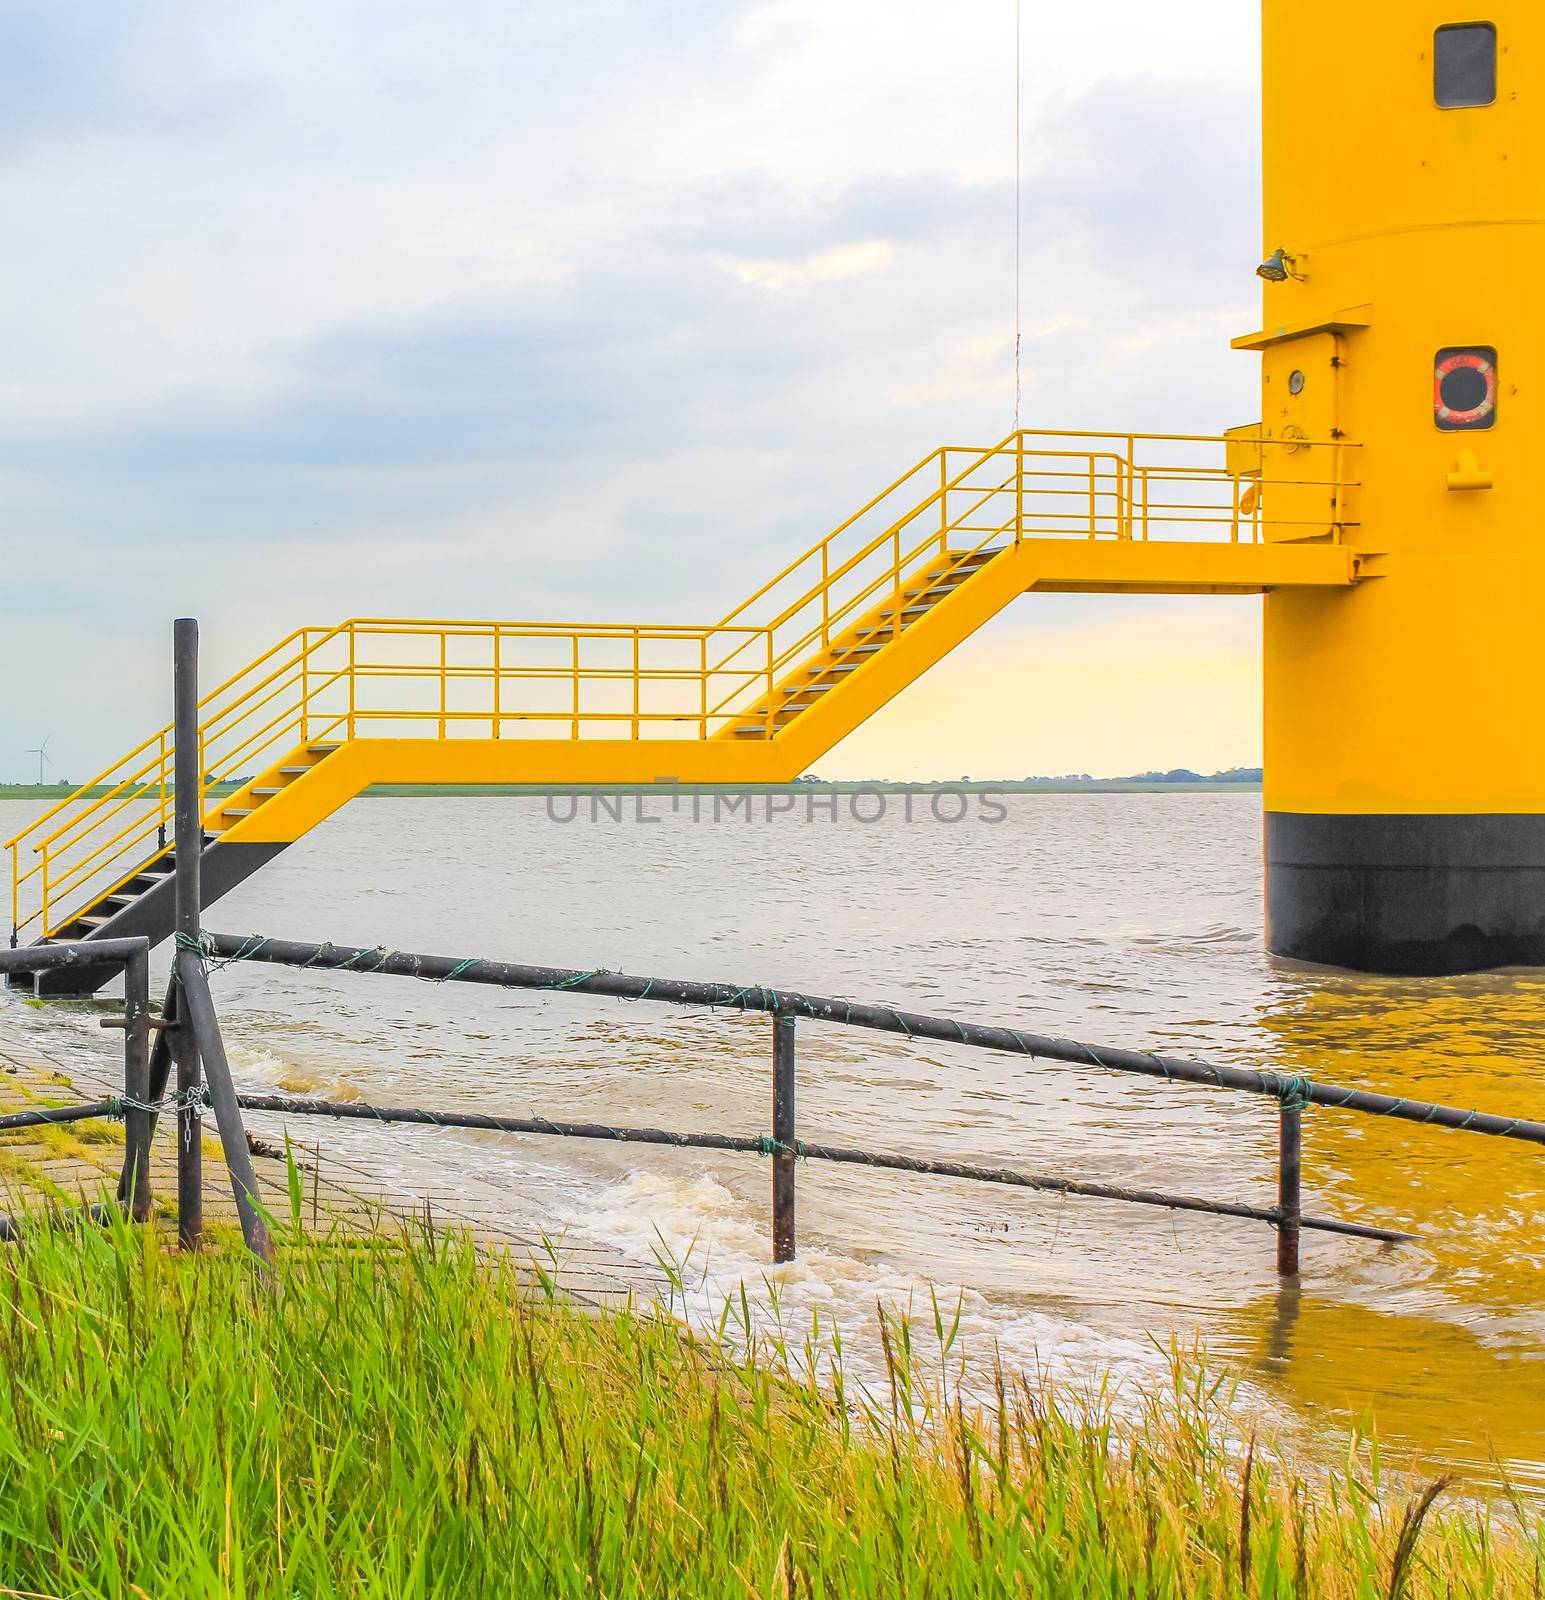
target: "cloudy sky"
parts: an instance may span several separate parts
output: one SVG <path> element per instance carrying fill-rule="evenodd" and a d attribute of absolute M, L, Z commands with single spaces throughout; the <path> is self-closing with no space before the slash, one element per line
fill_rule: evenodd
<path fill-rule="evenodd" d="M 937 443 L 990 443 L 1013 420 L 1013 0 L 264 0 L 0 0 L 0 646 L 10 686 L 0 709 L 0 780 L 36 775 L 26 750 L 47 733 L 60 774 L 78 779 L 149 732 L 166 714 L 170 617 L 200 616 L 211 675 L 297 626 L 364 614 L 708 621 Z M 1189 0 L 1182 19 L 1143 0 L 1024 1 L 1024 417 L 1027 425 L 1211 432 L 1254 416 L 1256 369 L 1226 343 L 1257 320 L 1257 9 L 1238 0 Z M 1258 758 L 1258 601 L 1027 597 L 820 765 L 831 775 L 991 775 L 1253 762 Z"/>

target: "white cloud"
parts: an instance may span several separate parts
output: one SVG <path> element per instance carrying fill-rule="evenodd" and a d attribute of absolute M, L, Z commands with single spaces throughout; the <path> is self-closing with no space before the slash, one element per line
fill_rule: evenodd
<path fill-rule="evenodd" d="M 935 443 L 986 441 L 1007 432 L 1012 404 L 1012 13 L 1004 0 L 940 7 L 931 0 L 676 0 L 672 3 L 348 0 L 321 9 L 297 1 L 149 0 L 130 15 L 108 0 L 17 0 L 0 20 L 0 202 L 9 221 L 0 282 L 0 605 L 7 661 L 24 683 L 0 711 L 0 775 L 21 775 L 40 720 L 32 664 L 51 659 L 46 718 L 71 769 L 106 759 L 155 719 L 169 616 L 200 613 L 215 661 L 238 661 L 296 623 L 370 612 L 715 615 Z M 1127 0 L 1051 8 L 1025 0 L 1024 419 L 1032 425 L 1209 431 L 1250 414 L 1255 371 L 1225 340 L 1254 321 L 1254 16 L 1234 0 L 1197 0 L 1185 19 Z"/>
<path fill-rule="evenodd" d="M 795 261 L 731 259 L 726 266 L 742 282 L 778 292 L 795 283 L 821 283 L 862 276 L 882 270 L 891 264 L 895 254 L 894 244 L 889 239 L 871 239 L 842 244 Z"/>

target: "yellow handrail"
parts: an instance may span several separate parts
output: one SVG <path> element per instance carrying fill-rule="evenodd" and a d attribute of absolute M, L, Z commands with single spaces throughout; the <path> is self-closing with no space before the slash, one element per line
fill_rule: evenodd
<path fill-rule="evenodd" d="M 1231 472 L 1228 440 L 1218 436 L 1021 430 L 990 447 L 945 446 L 925 456 L 764 583 L 719 622 L 708 625 L 356 617 L 331 626 L 298 628 L 200 697 L 201 776 L 206 783 L 236 783 L 301 744 L 433 723 L 436 738 L 461 738 L 483 726 L 497 740 L 506 724 L 564 723 L 575 740 L 594 732 L 636 740 L 665 723 L 689 727 L 696 739 L 712 739 L 732 717 L 754 716 L 773 737 L 795 668 L 817 662 L 887 595 L 901 597 L 929 566 L 1023 538 L 1259 540 L 1278 535 L 1339 539 L 1357 483 L 1350 441 L 1249 441 L 1253 465 Z M 165 851 L 174 755 L 170 725 L 155 732 L 5 842 L 11 856 L 13 939 L 40 920 L 46 935 L 69 921 L 65 903 L 103 877 L 125 882 Z M 905 629 L 899 598 L 887 622 L 893 636 Z"/>

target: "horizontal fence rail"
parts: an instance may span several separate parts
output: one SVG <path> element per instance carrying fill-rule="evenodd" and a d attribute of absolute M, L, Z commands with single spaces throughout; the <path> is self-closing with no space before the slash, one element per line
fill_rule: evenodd
<path fill-rule="evenodd" d="M 0 1116 L 0 1132 L 99 1118 L 123 1118 L 131 1124 L 120 1196 L 139 1221 L 150 1215 L 149 1185 L 143 1179 L 157 1115 L 172 1109 L 197 1118 L 199 1106 L 214 1106 L 227 1152 L 247 1146 L 239 1116 L 244 1111 L 758 1154 L 773 1158 L 772 1229 L 774 1261 L 792 1260 L 796 1251 L 794 1165 L 800 1158 L 1260 1222 L 1276 1230 L 1278 1272 L 1297 1275 L 1301 1231 L 1394 1244 L 1417 1236 L 1391 1227 L 1304 1214 L 1301 1190 L 1301 1116 L 1310 1105 L 1545 1145 L 1545 1123 L 1312 1081 L 1303 1076 L 1090 1044 L 1017 1029 L 772 988 L 418 954 L 391 950 L 203 932 L 177 936 L 176 968 L 167 1001 L 186 996 L 187 1015 L 159 1023 L 153 1059 L 149 1053 L 148 946 L 143 939 L 0 952 L 0 971 L 60 967 L 82 959 L 122 963 L 127 971 L 125 1094 L 65 1108 L 41 1107 Z M 773 1023 L 772 1135 L 677 1130 L 351 1102 L 233 1090 L 207 978 L 208 971 L 239 962 L 595 996 L 769 1015 Z M 796 1138 L 794 1033 L 800 1020 L 867 1029 L 912 1039 L 999 1051 L 1086 1068 L 1251 1094 L 1276 1101 L 1279 1115 L 1278 1203 L 1263 1206 L 1109 1183 L 1088 1182 L 981 1163 L 869 1150 Z M 211 1086 L 165 1101 L 170 1035 L 183 1029 L 212 1072 Z M 258 1214 L 249 1163 L 232 1170 L 233 1190 Z M 245 1229 L 254 1254 L 267 1261 L 272 1247 L 261 1228 Z M 14 1220 L 0 1217 L 0 1240 L 18 1236 Z"/>
<path fill-rule="evenodd" d="M 603 970 L 588 971 L 265 938 L 204 933 L 205 954 L 219 961 L 254 961 L 298 967 L 404 976 L 439 982 L 451 981 L 792 1016 L 938 1042 L 971 1046 L 1074 1065 L 1240 1092 L 1545 1145 L 1545 1123 L 1458 1108 L 1307 1079 L 1301 1076 L 1080 1042 L 1038 1033 L 767 987 L 632 976 Z"/>
<path fill-rule="evenodd" d="M 1234 1217 L 1274 1224 L 1280 1219 L 1276 1209 L 1163 1192 L 1036 1175 L 1008 1168 L 875 1152 L 837 1145 L 713 1133 L 683 1133 L 655 1128 L 558 1121 L 542 1117 L 512 1117 L 475 1113 L 378 1106 L 359 1102 L 338 1102 L 286 1095 L 238 1094 L 238 1103 L 245 1110 L 483 1131 L 781 1156 L 1027 1188 L 1038 1191 Z M 1300 1225 L 1304 1229 L 1385 1242 L 1408 1242 L 1416 1235 L 1357 1223 L 1303 1216 Z"/>
<path fill-rule="evenodd" d="M 118 966 L 124 972 L 124 1012 L 119 1022 L 124 1034 L 124 1095 L 120 1099 L 67 1108 L 40 1108 L 0 1116 L 0 1131 L 65 1123 L 102 1115 L 122 1116 L 125 1121 L 125 1157 L 120 1195 L 135 1221 L 147 1220 L 151 1207 L 148 1167 L 153 1128 L 149 1099 L 151 1088 L 149 939 L 138 937 L 86 942 L 64 942 L 21 949 L 0 950 L 0 976 L 16 973 L 36 973 L 78 966 Z M 0 1240 L 14 1239 L 17 1231 L 13 1219 L 0 1217 Z"/>
<path fill-rule="evenodd" d="M 678 1131 L 331 1101 L 279 1095 L 241 1094 L 241 1108 L 275 1113 L 756 1153 L 773 1157 L 773 1260 L 791 1260 L 795 1251 L 793 1169 L 798 1157 L 1259 1221 L 1276 1229 L 1278 1273 L 1297 1276 L 1300 1232 L 1309 1230 L 1395 1244 L 1416 1237 L 1407 1231 L 1303 1214 L 1301 1116 L 1310 1105 L 1545 1145 L 1545 1124 L 1327 1083 L 1296 1075 L 1084 1043 L 1048 1035 L 757 985 L 736 985 L 522 964 L 209 932 L 199 935 L 197 954 L 215 966 L 254 961 L 302 969 L 404 977 L 768 1014 L 774 1022 L 772 1136 Z M 794 1027 L 802 1020 L 868 1029 L 907 1038 L 1000 1051 L 1099 1071 L 1131 1074 L 1270 1098 L 1277 1103 L 1279 1120 L 1278 1203 L 1269 1207 L 1028 1173 L 1011 1168 L 800 1141 L 795 1136 Z"/>

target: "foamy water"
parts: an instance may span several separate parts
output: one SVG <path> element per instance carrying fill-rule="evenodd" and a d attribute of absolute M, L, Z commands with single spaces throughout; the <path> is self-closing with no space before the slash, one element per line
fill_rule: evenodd
<path fill-rule="evenodd" d="M 866 825 L 845 814 L 721 819 L 655 807 L 656 821 L 554 821 L 541 799 L 359 800 L 209 913 L 222 931 L 774 985 L 1379 1086 L 1526 1115 L 1545 1116 L 1545 973 L 1505 973 L 1453 980 L 1379 980 L 1313 971 L 1271 961 L 1260 944 L 1258 795 L 1009 796 L 1004 821 L 940 822 L 925 805 Z M 1421 1243 L 1397 1249 L 1308 1235 L 1302 1291 L 1282 1291 L 1272 1272 L 1273 1234 L 1259 1225 L 814 1163 L 799 1167 L 800 1261 L 768 1266 L 768 1167 L 753 1156 L 307 1122 L 295 1132 L 399 1182 L 498 1204 L 557 1239 L 681 1264 L 683 1310 L 710 1321 L 743 1281 L 770 1317 L 872 1330 L 877 1304 L 960 1317 L 961 1342 L 985 1361 L 1152 1375 L 1168 1341 L 1197 1339 L 1295 1427 L 1336 1427 L 1371 1405 L 1387 1437 L 1435 1460 L 1483 1467 L 1492 1452 L 1537 1480 L 1545 1411 L 1545 1239 L 1541 1158 L 1531 1148 L 1312 1112 L 1305 1139 L 1309 1209 L 1424 1231 Z M 213 980 L 238 1075 L 250 1085 L 376 1101 L 758 1134 L 768 1128 L 770 1031 L 766 1018 L 243 965 Z M 1274 1199 L 1275 1108 L 1241 1097 L 804 1023 L 798 1033 L 801 1136 L 1266 1204 Z M 27 1009 L 8 1001 L 0 1025 L 66 1055 L 104 1057 L 93 1006 Z"/>

